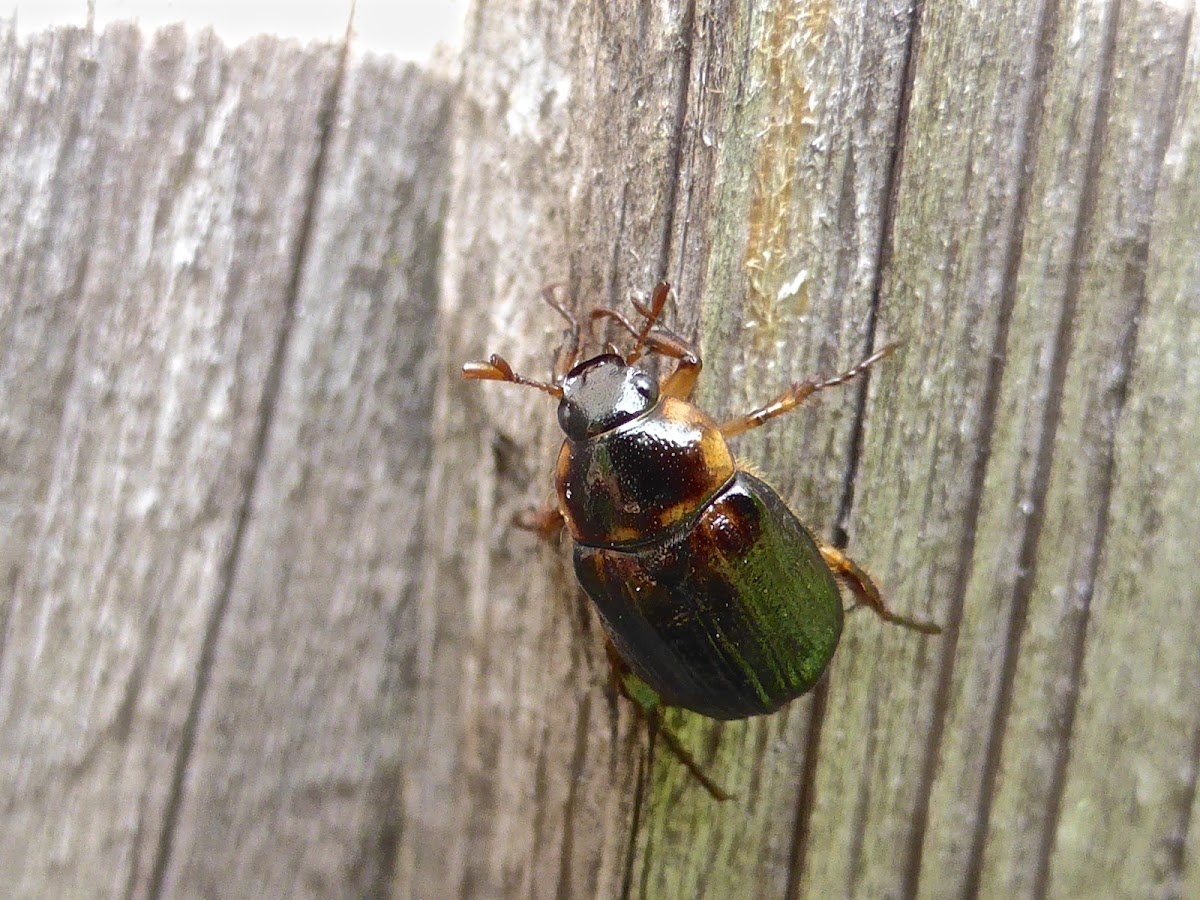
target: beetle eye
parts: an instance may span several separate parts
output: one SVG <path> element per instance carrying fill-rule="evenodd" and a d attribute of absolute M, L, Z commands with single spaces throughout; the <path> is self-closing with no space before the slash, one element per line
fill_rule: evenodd
<path fill-rule="evenodd" d="M 657 398 L 658 394 L 658 386 L 656 381 L 649 375 L 643 372 L 639 372 L 634 375 L 632 383 L 637 392 L 650 403 L 654 402 Z"/>
<path fill-rule="evenodd" d="M 559 403 L 557 414 L 560 427 L 567 435 L 577 440 L 585 438 L 587 434 L 587 419 L 582 410 L 574 403 L 564 399 Z"/>

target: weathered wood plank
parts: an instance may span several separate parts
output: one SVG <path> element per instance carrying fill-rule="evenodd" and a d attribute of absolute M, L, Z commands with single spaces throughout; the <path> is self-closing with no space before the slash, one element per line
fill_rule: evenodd
<path fill-rule="evenodd" d="M 1072 725 L 1081 693 L 1081 667 L 1091 625 L 1094 587 L 1114 516 L 1119 520 L 1133 512 L 1112 506 L 1114 429 L 1122 416 L 1146 288 L 1146 263 L 1159 173 L 1176 108 L 1188 28 L 1184 12 L 1157 4 L 1127 4 L 1113 9 L 1110 69 L 1092 142 L 1096 165 L 1084 174 L 1089 183 L 1081 216 L 1081 236 L 1069 265 L 1065 359 L 1060 381 L 1061 411 L 1053 424 L 1044 495 L 1032 497 L 1040 522 L 1040 539 L 1022 563 L 1028 568 L 1029 611 L 1015 651 L 1018 655 L 1003 731 L 992 739 L 1000 742 L 995 797 L 990 810 L 981 879 L 1005 895 L 1040 895 L 1047 887 L 1071 746 Z M 1170 600 L 1167 594 L 1140 601 L 1148 613 Z M 1068 897 L 1086 891 L 1086 882 L 1058 886 Z M 1091 883 L 1114 887 L 1108 877 Z"/>
<path fill-rule="evenodd" d="M 220 612 L 250 474 L 256 466 L 264 395 L 281 333 L 319 138 L 318 113 L 337 55 L 264 40 L 230 52 L 210 37 L 188 40 L 180 29 L 145 39 L 132 27 L 97 33 L 65 29 L 22 43 L 5 34 L 0 149 L 0 340 L 0 442 L 5 608 L 0 683 L 0 879 L 14 896 L 145 895 L 168 821 L 172 784 L 186 751 L 186 721 L 201 679 L 203 646 Z"/>
<path fill-rule="evenodd" d="M 995 853 L 996 833 L 1032 835 L 1054 815 L 1054 789 L 1023 799 L 1039 812 L 1015 825 L 1000 793 L 994 826 L 990 820 L 1013 691 L 1029 610 L 1045 607 L 1045 555 L 1086 560 L 1104 541 L 1086 516 L 1055 519 L 1045 508 L 1064 509 L 1051 488 L 1065 476 L 1083 489 L 1084 504 L 1105 502 L 1088 488 L 1105 469 L 1105 435 L 1072 439 L 1091 419 L 1085 397 L 1105 392 L 1101 360 L 1117 353 L 1134 310 L 1127 297 L 1111 292 L 1106 305 L 1087 302 L 1129 249 L 1101 237 L 1117 209 L 1147 227 L 1153 180 L 1120 177 L 1154 154 L 1155 129 L 1163 130 L 1177 67 L 1144 65 L 1177 52 L 1185 13 L 1160 5 L 1052 7 L 1032 2 L 993 14 L 960 7 L 929 8 L 922 20 L 889 282 L 882 312 L 887 336 L 905 339 L 904 357 L 884 370 L 866 419 L 867 452 L 855 485 L 858 540 L 906 608 L 933 608 L 960 629 L 939 642 L 902 641 L 869 620 L 856 620 L 832 674 L 829 711 L 820 727 L 820 762 L 801 809 L 777 797 L 800 789 L 797 773 L 768 759 L 751 784 L 751 801 L 735 822 L 722 809 L 693 810 L 692 784 L 669 761 L 659 770 L 634 833 L 638 858 L 623 883 L 648 894 L 722 895 L 747 882 L 774 891 L 788 884 L 782 866 L 794 864 L 811 895 L 924 892 L 931 897 L 1016 884 L 984 868 L 988 859 L 1007 858 L 1024 890 L 1037 889 L 1039 840 L 1031 853 Z M 854 253 L 828 249 L 829 184 L 813 173 L 811 159 L 844 160 L 835 150 L 809 157 L 796 147 L 821 144 L 840 98 L 821 62 L 821 8 L 711 12 L 700 6 L 690 40 L 691 82 L 682 121 L 711 122 L 720 223 L 689 216 L 689 238 L 710 247 L 700 318 L 710 387 L 701 394 L 721 413 L 744 401 L 736 389 L 714 397 L 714 377 L 738 369 L 770 373 L 779 336 L 796 375 L 813 365 L 799 342 L 853 327 L 853 290 L 820 291 Z M 809 712 L 801 703 L 772 723 L 725 726 L 714 770 L 736 788 L 741 777 L 726 757 L 762 758 L 764 746 L 802 748 Z M 787 471 L 780 483 L 827 522 L 833 510 L 811 502 L 819 477 L 845 463 L 834 428 L 801 490 Z M 779 424 L 783 437 L 752 436 L 747 455 L 769 470 L 772 458 L 796 458 L 811 423 Z M 778 288 L 807 269 L 798 283 L 818 316 L 808 333 L 792 327 Z M 887 65 L 860 67 L 872 85 L 893 84 L 892 107 L 899 105 L 894 31 Z M 1035 667 L 1042 677 L 1071 684 L 1071 638 L 1062 654 Z M 1013 759 L 1040 745 L 1051 766 L 1061 740 L 1022 737 L 1006 743 Z M 790 89 L 791 110 L 810 104 L 794 131 L 767 98 Z M 783 216 L 761 203 L 782 195 L 774 172 L 793 174 L 791 206 Z M 772 235 L 767 223 L 800 232 L 789 246 L 747 247 Z M 880 166 L 864 165 L 877 176 L 860 198 L 882 211 Z M 733 104 L 693 111 L 701 86 Z M 709 733 L 680 716 L 675 724 L 701 747 Z M 862 281 L 871 284 L 880 256 L 866 254 Z M 863 16 L 847 8 L 830 17 L 837 25 Z M 1068 453 L 1072 440 L 1098 447 L 1098 453 Z M 621 34 L 602 30 L 599 47 L 612 47 Z M 739 60 L 741 76 L 722 75 L 729 60 Z M 746 137 L 781 132 L 779 144 Z M 779 267 L 764 277 L 759 267 L 768 257 Z"/>
<path fill-rule="evenodd" d="M 279 389 L 197 731 L 165 885 L 169 895 L 386 896 L 398 832 L 401 774 L 411 738 L 415 655 L 414 591 L 421 565 L 421 511 L 428 477 L 437 284 L 447 169 L 451 88 L 439 79 L 393 61 L 368 59 L 349 66 L 325 156 Z"/>
<path fill-rule="evenodd" d="M 591 613 L 582 609 L 562 551 L 507 528 L 514 511 L 547 500 L 553 447 L 558 441 L 552 405 L 543 394 L 459 384 L 454 378 L 440 385 L 429 519 L 431 560 L 422 598 L 420 645 L 427 649 L 418 677 L 428 687 L 415 729 L 424 759 L 407 780 L 395 896 L 612 895 L 625 879 L 638 744 L 626 710 L 604 699 L 605 667 Z M 479 3 L 469 26 L 452 200 L 448 211 L 441 334 L 444 358 L 451 364 L 501 351 L 519 371 L 545 372 L 564 324 L 536 297 L 541 285 L 560 280 L 577 303 L 619 300 L 632 288 L 644 289 L 669 269 L 696 291 L 698 257 L 676 261 L 664 250 L 683 223 L 671 198 L 681 139 L 677 93 L 686 81 L 689 25 L 686 5 L 644 6 L 635 21 L 607 4 Z"/>
<path fill-rule="evenodd" d="M 712 234 L 701 331 L 707 374 L 698 395 L 720 420 L 757 406 L 787 383 L 817 373 L 843 369 L 870 353 L 884 235 L 912 19 L 905 4 L 843 3 L 799 9 L 784 4 L 753 7 L 731 18 L 729 49 L 712 87 L 730 95 L 724 117 L 707 126 L 716 149 L 719 192 L 707 222 L 692 225 Z M 793 892 L 815 801 L 810 785 L 818 760 L 808 751 L 820 725 L 824 685 L 814 695 L 767 719 L 700 730 L 690 714 L 675 718 L 679 731 L 721 738 L 711 770 L 740 796 L 736 803 L 717 807 L 668 756 L 638 844 L 642 855 L 634 892 L 641 896 L 739 896 L 751 885 L 768 897 Z M 819 533 L 833 536 L 844 523 L 853 471 L 852 443 L 861 397 L 853 387 L 827 397 L 800 414 L 739 438 L 734 449 L 749 463 L 759 466 Z M 833 671 L 852 664 L 843 656 Z"/>
<path fill-rule="evenodd" d="M 1096 331 L 1119 336 L 1124 346 L 1079 358 L 1101 390 L 1090 403 L 1109 443 L 1097 455 L 1110 467 L 1102 512 L 1103 540 L 1092 571 L 1068 581 L 1050 565 L 1056 600 L 1065 585 L 1067 603 L 1058 612 L 1066 621 L 1083 613 L 1072 688 L 1078 694 L 1056 787 L 1057 822 L 1050 818 L 1045 878 L 1050 895 L 1194 896 L 1200 888 L 1192 856 L 1193 882 L 1186 885 L 1184 845 L 1196 801 L 1197 765 L 1200 761 L 1200 633 L 1196 613 L 1197 590 L 1185 574 L 1200 566 L 1195 490 L 1200 481 L 1196 442 L 1200 427 L 1197 314 L 1200 310 L 1200 155 L 1200 20 L 1168 7 L 1122 6 L 1115 45 L 1114 87 L 1084 287 L 1092 309 L 1102 310 L 1101 298 L 1114 293 L 1134 309 L 1134 318 L 1118 327 L 1102 321 Z M 1056 460 L 1070 459 L 1073 447 L 1056 448 Z M 1050 666 L 1035 658 L 1041 681 Z M 1031 621 L 1032 629 L 1053 624 L 1044 619 Z M 1022 713 L 1016 696 L 1013 721 Z"/>
<path fill-rule="evenodd" d="M 847 667 L 833 672 L 815 791 L 820 803 L 805 851 L 804 894 L 810 896 L 906 896 L 916 892 L 929 790 L 946 701 L 939 693 L 955 662 L 955 641 L 980 512 L 982 484 L 994 429 L 997 383 L 1013 298 L 1012 275 L 1019 252 L 1027 207 L 1026 168 L 1035 148 L 1043 82 L 1040 57 L 1045 25 L 1036 2 L 981 8 L 960 4 L 926 6 L 921 16 L 916 66 L 906 124 L 887 287 L 881 307 L 882 333 L 904 343 L 896 361 L 878 372 L 866 421 L 863 463 L 856 486 L 854 543 L 868 548 L 891 593 L 906 608 L 929 610 L 949 628 L 940 639 L 910 640 L 860 615 L 840 649 Z M 1017 544 L 1020 536 L 1011 533 L 1002 540 Z"/>
<path fill-rule="evenodd" d="M 0 880 L 22 894 L 450 896 L 1188 896 L 1200 893 L 1195 570 L 1197 465 L 1200 40 L 1192 8 L 1153 2 L 968 5 L 684 2 L 643 6 L 480 0 L 474 11 L 451 142 L 447 85 L 385 61 L 352 62 L 339 93 L 336 50 L 260 42 L 230 53 L 206 38 L 69 31 L 28 42 L 0 36 L 0 184 L 0 810 Z M 682 769 L 608 693 L 598 628 L 572 581 L 566 551 L 510 529 L 511 513 L 546 500 L 558 430 L 543 394 L 457 380 L 458 363 L 499 350 L 521 371 L 544 374 L 564 325 L 535 295 L 553 280 L 575 308 L 621 301 L 666 274 L 680 287 L 669 324 L 700 342 L 706 365 L 699 401 L 719 417 L 743 410 L 794 378 L 847 365 L 887 339 L 905 342 L 862 392 L 851 389 L 744 437 L 736 447 L 825 535 L 845 530 L 896 606 L 949 624 L 942 638 L 922 638 L 854 614 L 826 684 L 776 717 L 719 726 L 682 712 L 669 721 L 737 800 L 715 805 Z"/>
<path fill-rule="evenodd" d="M 1046 737 L 1039 743 L 1029 733 L 1012 741 L 1006 734 L 1013 706 L 1013 674 L 1024 653 L 1029 612 L 1046 607 L 1054 590 L 1040 581 L 1039 555 L 1065 557 L 1095 552 L 1103 535 L 1086 533 L 1088 516 L 1077 511 L 1060 517 L 1063 502 L 1047 494 L 1056 464 L 1089 495 L 1104 478 L 1107 440 L 1101 435 L 1067 437 L 1080 429 L 1071 419 L 1086 414 L 1076 396 L 1100 390 L 1136 307 L 1127 293 L 1109 290 L 1088 270 L 1120 257 L 1113 244 L 1132 226 L 1112 213 L 1119 208 L 1139 210 L 1129 219 L 1147 225 L 1153 184 L 1119 175 L 1136 161 L 1162 153 L 1145 143 L 1153 135 L 1139 128 L 1132 139 L 1111 127 L 1111 122 L 1136 122 L 1146 103 L 1145 84 L 1130 92 L 1113 89 L 1133 77 L 1117 68 L 1114 47 L 1125 47 L 1128 61 L 1159 51 L 1157 40 L 1132 34 L 1117 19 L 1117 6 L 1089 3 L 1064 6 L 1047 24 L 1044 39 L 1047 69 L 1043 119 L 1037 132 L 1021 252 L 1013 278 L 1015 293 L 1004 353 L 1004 367 L 955 664 L 949 684 L 940 769 L 933 783 L 920 879 L 922 894 L 934 897 L 981 889 L 1025 895 L 1037 878 L 1042 841 L 1035 837 L 1020 850 L 995 851 L 1017 832 L 1034 835 L 1033 821 L 1053 814 L 1047 783 L 1029 791 L 1005 820 L 992 815 L 1002 750 L 1014 772 L 1055 765 L 1048 705 L 1032 711 Z M 1045 676 L 1067 686 L 1075 681 L 1066 662 L 1055 667 L 1043 660 Z M 982 872 L 986 856 L 1009 869 L 1021 886 Z M 1071 641 L 1057 624 L 1052 641 L 1065 650 Z M 1177 15 L 1147 7 L 1150 16 Z M 1162 109 L 1150 108 L 1148 118 L 1162 117 Z"/>
<path fill-rule="evenodd" d="M 565 280 L 578 307 L 619 300 L 669 271 L 680 287 L 677 327 L 701 337 L 708 375 L 700 394 L 718 416 L 741 410 L 803 375 L 847 365 L 866 353 L 908 25 L 903 8 L 761 12 L 725 5 L 655 9 L 636 21 L 599 9 L 502 3 L 479 6 L 467 57 L 462 145 L 449 220 L 444 327 L 450 360 L 502 350 L 518 370 L 543 371 L 561 325 L 534 297 L 541 283 Z M 743 795 L 743 801 L 715 808 L 673 761 L 659 757 L 650 791 L 634 777 L 642 736 L 601 691 L 605 672 L 593 623 L 580 643 L 576 597 L 561 549 L 540 548 L 505 525 L 514 510 L 546 499 L 552 449 L 559 439 L 545 397 L 496 386 L 443 386 L 432 523 L 439 558 L 425 600 L 431 608 L 445 596 L 464 596 L 471 615 L 452 620 L 429 613 L 432 693 L 422 726 L 430 757 L 426 781 L 409 786 L 399 893 L 577 894 L 729 892 L 753 883 L 780 894 L 789 883 L 809 702 L 773 719 L 724 726 L 714 773 Z M 783 493 L 801 501 L 821 532 L 834 530 L 856 408 L 852 392 L 764 434 L 748 436 L 741 449 L 770 472 L 772 460 L 791 460 L 776 471 Z M 672 722 L 695 747 L 711 746 L 714 727 L 682 713 Z"/>

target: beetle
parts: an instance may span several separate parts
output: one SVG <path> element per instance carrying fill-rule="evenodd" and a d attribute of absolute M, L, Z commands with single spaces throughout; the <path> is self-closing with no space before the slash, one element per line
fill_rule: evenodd
<path fill-rule="evenodd" d="M 688 401 L 703 365 L 695 349 L 658 324 L 671 288 L 666 281 L 657 284 L 648 305 L 634 300 L 640 327 L 612 307 L 596 306 L 590 318 L 616 321 L 635 341 L 624 356 L 613 347 L 579 362 L 581 325 L 547 288 L 542 295 L 571 325 L 573 344 L 549 383 L 517 375 L 502 356 L 463 365 L 464 379 L 508 382 L 538 389 L 558 399 L 558 421 L 564 436 L 555 471 L 557 505 L 516 523 L 550 537 L 565 526 L 572 540 L 575 575 L 598 612 L 605 631 L 607 653 L 617 687 L 659 726 L 662 706 L 682 707 L 714 719 L 727 720 L 771 713 L 813 688 L 829 665 L 840 639 L 844 613 L 838 580 L 882 619 L 927 634 L 939 634 L 939 626 L 891 612 L 867 573 L 839 549 L 816 538 L 768 484 L 735 461 L 726 439 L 757 427 L 797 407 L 812 394 L 853 380 L 896 349 L 891 343 L 840 375 L 795 383 L 766 405 L 719 425 Z M 715 797 L 725 798 L 673 735 L 661 730 L 669 747 Z M 660 381 L 636 364 L 649 351 L 675 361 L 674 370 Z"/>

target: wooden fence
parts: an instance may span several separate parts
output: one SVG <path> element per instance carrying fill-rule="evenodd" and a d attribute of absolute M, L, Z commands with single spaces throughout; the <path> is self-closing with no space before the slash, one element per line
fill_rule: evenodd
<path fill-rule="evenodd" d="M 612 3 L 476 0 L 459 68 L 449 74 L 265 37 L 233 50 L 204 33 L 60 30 L 23 40 L 0 22 L 0 878 L 11 897 L 1200 897 L 1200 141 L 1200 24 L 1190 3 L 1101 0 L 911 5 L 905 0 Z M 529 390 L 459 382 L 458 364 L 501 351 L 519 371 L 546 372 L 564 324 L 536 296 L 555 281 L 577 309 L 616 302 L 666 276 L 677 288 L 669 325 L 697 340 L 706 362 L 698 402 L 719 418 L 741 412 L 807 374 L 836 372 L 890 339 L 903 347 L 870 378 L 738 440 L 736 448 L 820 532 L 847 543 L 899 610 L 945 623 L 941 637 L 919 636 L 854 614 L 829 675 L 813 693 L 770 718 L 719 725 L 679 711 L 668 721 L 736 800 L 716 804 L 609 691 L 598 626 L 573 583 L 567 551 L 507 526 L 514 512 L 547 500 L 558 433 L 550 400 Z"/>

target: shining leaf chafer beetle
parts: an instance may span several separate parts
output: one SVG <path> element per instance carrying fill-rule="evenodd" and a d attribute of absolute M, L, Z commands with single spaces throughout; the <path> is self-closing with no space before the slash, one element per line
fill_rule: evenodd
<path fill-rule="evenodd" d="M 521 376 L 500 356 L 462 366 L 465 379 L 502 381 L 533 387 L 559 399 L 558 421 L 565 434 L 556 469 L 557 506 L 517 522 L 548 537 L 565 526 L 571 534 L 576 577 L 595 605 L 606 631 L 608 655 L 617 687 L 659 728 L 663 705 L 683 707 L 715 719 L 735 719 L 770 713 L 814 687 L 827 667 L 839 642 L 844 615 L 838 579 L 883 620 L 928 634 L 939 633 L 940 627 L 890 612 L 870 577 L 842 551 L 815 538 L 769 485 L 737 464 L 725 441 L 795 408 L 813 393 L 851 381 L 896 348 L 889 344 L 839 376 L 796 382 L 766 405 L 719 425 L 688 401 L 701 369 L 701 359 L 689 345 L 657 324 L 670 292 L 669 284 L 660 282 L 647 305 L 633 301 L 643 321 L 636 327 L 620 311 L 604 306 L 593 309 L 590 320 L 612 319 L 635 339 L 632 350 L 623 356 L 613 348 L 579 362 L 581 327 L 548 287 L 543 296 L 572 326 L 569 350 L 549 384 Z M 659 729 L 671 749 L 715 798 L 726 797 L 668 730 Z M 660 382 L 634 364 L 648 351 L 676 360 L 675 369 Z"/>

